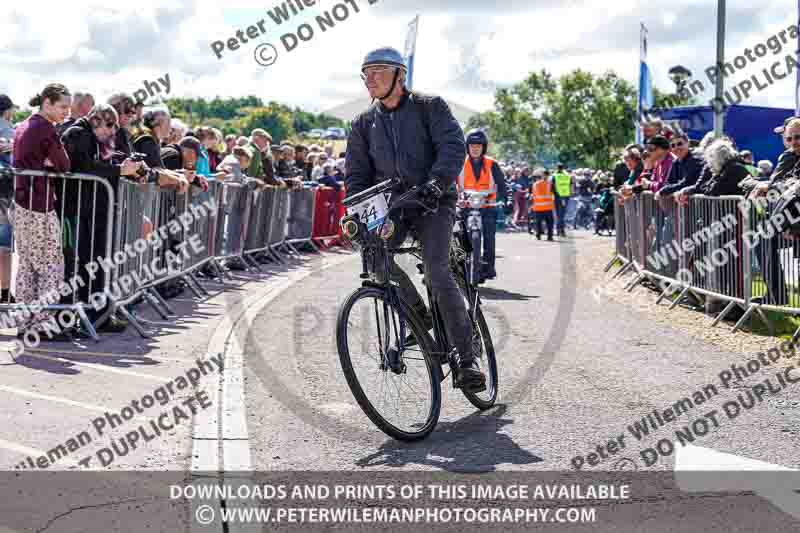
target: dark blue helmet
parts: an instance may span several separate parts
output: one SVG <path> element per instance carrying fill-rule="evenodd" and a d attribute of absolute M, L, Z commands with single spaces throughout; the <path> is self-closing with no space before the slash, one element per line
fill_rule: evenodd
<path fill-rule="evenodd" d="M 361 68 L 362 74 L 368 66 L 377 66 L 379 65 L 400 68 L 404 71 L 407 71 L 404 59 L 401 53 L 392 47 L 382 47 L 368 53 L 363 60 Z"/>
<path fill-rule="evenodd" d="M 479 144 L 483 146 L 482 155 L 485 155 L 488 148 L 488 138 L 485 132 L 479 129 L 474 129 L 469 132 L 466 136 L 466 143 L 468 146 L 472 144 Z"/>

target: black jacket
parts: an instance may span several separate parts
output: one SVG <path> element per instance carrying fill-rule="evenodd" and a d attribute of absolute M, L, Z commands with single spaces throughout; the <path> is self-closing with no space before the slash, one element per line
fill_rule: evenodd
<path fill-rule="evenodd" d="M 100 144 L 94 134 L 89 120 L 85 118 L 80 118 L 64 132 L 61 138 L 70 160 L 70 172 L 89 174 L 103 178 L 110 184 L 115 195 L 120 175 L 121 165 L 100 159 Z M 86 183 L 79 188 L 76 180 L 66 180 L 66 186 L 59 186 L 56 192 L 63 204 L 65 213 L 69 215 L 75 215 L 79 203 L 78 196 L 80 195 L 81 214 L 85 217 L 92 216 L 92 206 L 95 202 L 99 211 L 106 212 L 108 200 L 104 187 Z M 96 199 L 93 190 L 97 187 Z"/>
<path fill-rule="evenodd" d="M 679 191 L 684 188 L 694 185 L 700 177 L 702 173 L 704 165 L 704 161 L 702 155 L 696 152 L 690 152 L 685 159 L 676 159 L 673 163 L 666 185 L 661 188 L 659 192 L 663 195 L 671 194 Z"/>
<path fill-rule="evenodd" d="M 800 161 L 800 159 L 792 150 L 787 150 L 781 154 L 775 169 L 771 175 L 769 184 L 770 188 L 776 188 L 782 192 L 784 182 L 792 178 L 800 177 L 800 174 L 794 169 Z"/>
<path fill-rule="evenodd" d="M 401 178 L 406 186 L 414 186 L 425 182 L 434 176 L 439 179 L 447 197 L 454 202 L 456 197 L 455 186 L 456 178 L 462 171 L 466 155 L 464 134 L 445 101 L 440 97 L 406 92 L 397 108 L 389 110 L 380 102 L 375 103 L 354 119 L 347 146 L 345 179 L 348 195 L 356 194 L 384 180 L 397 177 Z"/>
<path fill-rule="evenodd" d="M 703 194 L 709 196 L 740 195 L 742 192 L 739 183 L 750 175 L 749 171 L 739 159 L 734 158 L 725 163 L 718 175 L 713 175 L 710 168 L 706 165 L 698 182 L 687 189 L 688 194 Z"/>

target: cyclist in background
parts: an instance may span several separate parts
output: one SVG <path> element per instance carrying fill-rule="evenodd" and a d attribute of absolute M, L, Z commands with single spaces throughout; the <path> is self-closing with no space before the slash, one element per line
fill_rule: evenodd
<path fill-rule="evenodd" d="M 361 76 L 373 101 L 372 105 L 353 120 L 347 145 L 345 179 L 348 196 L 354 195 L 386 179 L 397 178 L 403 183 L 400 192 L 414 186 L 426 184 L 433 179 L 438 185 L 426 186 L 423 195 L 439 199 L 439 207 L 434 213 L 426 213 L 416 208 L 403 209 L 391 245 L 401 244 L 410 228 L 415 233 L 421 245 L 425 275 L 441 311 L 448 335 L 455 347 L 456 386 L 466 390 L 479 391 L 485 389 L 485 376 L 479 369 L 472 350 L 473 327 L 463 298 L 449 264 L 451 237 L 457 199 L 456 180 L 464 165 L 465 151 L 464 134 L 445 101 L 440 97 L 410 92 L 405 86 L 407 71 L 402 55 L 395 49 L 387 47 L 377 49 L 367 54 L 362 64 Z M 432 328 L 432 318 L 423 300 L 406 274 L 396 264 L 392 264 L 390 277 L 399 284 L 401 296 L 419 315 L 425 317 L 426 327 Z"/>
<path fill-rule="evenodd" d="M 491 193 L 481 209 L 482 230 L 483 236 L 481 241 L 483 245 L 481 271 L 481 281 L 496 278 L 495 261 L 497 214 L 498 199 L 501 205 L 507 197 L 505 177 L 497 162 L 492 158 L 486 155 L 488 147 L 488 138 L 484 132 L 476 129 L 469 132 L 466 138 L 468 153 L 458 183 L 459 192 L 474 191 Z"/>

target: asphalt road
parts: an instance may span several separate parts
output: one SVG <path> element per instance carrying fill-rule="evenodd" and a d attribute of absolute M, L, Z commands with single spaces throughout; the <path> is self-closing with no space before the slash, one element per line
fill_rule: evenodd
<path fill-rule="evenodd" d="M 335 267 L 323 269 L 283 293 L 256 317 L 244 349 L 247 421 L 254 468 L 260 471 L 390 471 L 464 472 L 573 471 L 580 455 L 584 472 L 635 469 L 642 471 L 672 471 L 675 467 L 675 452 L 646 465 L 640 452 L 665 438 L 677 441 L 675 432 L 703 417 L 709 429 L 700 422 L 692 445 L 798 469 L 800 418 L 800 386 L 790 386 L 732 420 L 723 415 L 722 404 L 754 384 L 776 373 L 777 365 L 730 389 L 722 388 L 718 375 L 735 362 L 746 363 L 751 357 L 721 351 L 700 341 L 686 341 L 680 331 L 648 323 L 642 316 L 603 297 L 596 287 L 581 283 L 574 270 L 574 247 L 593 237 L 581 232 L 568 242 L 538 242 L 523 232 L 498 235 L 498 278 L 482 288 L 484 306 L 497 347 L 501 389 L 497 407 L 479 413 L 457 392 L 443 386 L 443 407 L 438 427 L 426 441 L 410 445 L 392 440 L 375 428 L 355 403 L 341 371 L 334 341 L 334 327 L 339 304 L 359 283 L 360 264 L 356 257 Z M 637 440 L 627 427 L 656 409 L 660 413 L 709 384 L 717 384 L 718 394 L 709 394 L 676 420 Z M 799 525 L 755 496 L 758 520 L 773 520 L 770 531 L 790 531 Z M 751 531 L 746 524 L 754 524 L 752 512 L 738 514 L 725 531 Z M 730 503 L 723 500 L 704 500 L 711 512 Z M 703 415 L 718 410 L 718 427 Z M 597 446 L 603 446 L 605 458 L 600 457 Z"/>
<path fill-rule="evenodd" d="M 217 468 L 252 470 L 268 481 L 329 483 L 343 475 L 351 482 L 391 481 L 483 484 L 519 482 L 608 482 L 620 475 L 632 482 L 632 495 L 623 502 L 593 501 L 600 514 L 596 523 L 539 525 L 547 531 L 647 531 L 789 532 L 800 529 L 798 519 L 782 511 L 748 479 L 728 493 L 711 478 L 694 479 L 694 492 L 675 484 L 675 452 L 646 465 L 640 452 L 686 427 L 696 429 L 692 448 L 675 444 L 682 468 L 707 468 L 729 456 L 759 471 L 775 465 L 797 469 L 800 446 L 800 386 L 788 386 L 732 420 L 719 413 L 717 428 L 704 416 L 767 377 L 777 386 L 776 373 L 796 361 L 784 360 L 725 390 L 718 375 L 734 363 L 745 365 L 753 356 L 722 351 L 671 328 L 649 322 L 644 314 L 606 299 L 603 288 L 586 283 L 575 269 L 575 250 L 596 238 L 580 232 L 565 242 L 538 242 L 526 234 L 504 233 L 498 236 L 498 278 L 482 287 L 483 306 L 495 341 L 500 373 L 500 396 L 496 408 L 480 413 L 445 382 L 440 423 L 427 440 L 411 445 L 392 440 L 375 428 L 356 404 L 343 377 L 334 343 L 334 327 L 339 304 L 359 283 L 359 256 L 337 250 L 259 275 L 238 273 L 225 292 L 210 284 L 211 297 L 200 300 L 186 296 L 171 302 L 179 316 L 166 321 L 145 310 L 157 336 L 147 341 L 132 332 L 104 336 L 100 343 L 59 344 L 2 361 L 0 454 L 8 470 L 0 482 L 0 511 L 0 531 L 89 531 L 87 523 L 102 531 L 197 531 L 188 502 L 165 500 L 165 487 L 186 478 L 187 472 L 214 478 Z M 95 454 L 158 414 L 200 393 L 209 393 L 213 407 L 199 410 L 171 430 L 104 465 L 91 465 L 122 477 L 88 478 L 76 461 Z M 116 412 L 206 360 L 223 354 L 225 370 L 209 372 L 197 386 L 173 391 L 167 404 L 154 406 L 98 438 L 92 420 Z M 719 393 L 637 441 L 628 426 L 656 410 L 661 413 L 710 384 L 717 384 Z M 36 473 L 75 472 L 78 477 L 52 476 L 45 484 L 27 468 L 13 469 L 30 456 L 34 460 L 83 431 L 90 432 L 93 441 Z M 283 525 L 297 531 L 325 530 L 372 531 L 376 525 Z M 510 503 L 505 498 L 466 498 L 463 505 L 501 507 Z M 460 530 L 528 530 L 532 524 L 467 526 Z M 132 472 L 152 471 L 157 488 L 147 488 Z M 366 496 L 348 502 L 365 509 L 377 504 Z M 406 531 L 408 524 L 380 524 L 379 530 Z M 223 531 L 219 520 L 201 531 Z M 447 524 L 429 530 L 452 530 Z M 31 480 L 28 492 L 19 484 Z M 399 509 L 410 502 L 392 502 Z"/>

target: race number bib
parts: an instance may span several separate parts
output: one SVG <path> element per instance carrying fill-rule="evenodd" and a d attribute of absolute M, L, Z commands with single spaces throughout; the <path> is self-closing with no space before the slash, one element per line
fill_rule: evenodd
<path fill-rule="evenodd" d="M 379 226 L 386 218 L 388 210 L 385 194 L 378 194 L 375 196 L 348 208 L 348 214 L 358 214 L 360 221 L 367 225 L 368 230 L 372 230 Z"/>

